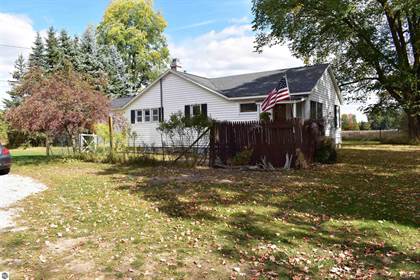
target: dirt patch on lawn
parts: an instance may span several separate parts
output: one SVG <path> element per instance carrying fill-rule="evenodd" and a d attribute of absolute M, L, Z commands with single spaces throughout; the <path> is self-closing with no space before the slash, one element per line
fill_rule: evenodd
<path fill-rule="evenodd" d="M 62 254 L 73 250 L 77 250 L 79 248 L 84 245 L 87 240 L 86 238 L 77 238 L 75 239 L 61 239 L 54 243 L 49 242 L 46 244 L 48 249 L 50 253 L 55 254 Z"/>
<path fill-rule="evenodd" d="M 201 258 L 192 257 L 186 259 L 183 261 L 185 265 L 180 271 L 185 273 L 191 279 L 225 279 L 227 275 L 230 275 L 230 279 L 248 279 L 245 272 L 249 272 L 249 268 L 247 264 L 234 263 L 230 262 L 225 259 L 205 258 L 201 257 Z"/>
<path fill-rule="evenodd" d="M 66 264 L 65 267 L 66 269 L 75 274 L 87 274 L 95 270 L 95 264 L 94 262 L 89 260 L 84 260 L 76 259 Z"/>

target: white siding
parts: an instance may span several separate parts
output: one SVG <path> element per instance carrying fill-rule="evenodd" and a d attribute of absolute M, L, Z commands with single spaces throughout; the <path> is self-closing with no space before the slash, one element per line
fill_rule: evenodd
<path fill-rule="evenodd" d="M 237 121 L 249 121 L 258 119 L 259 112 L 251 113 L 240 113 L 240 104 L 243 103 L 255 102 L 251 100 L 235 101 L 228 100 L 172 73 L 169 73 L 162 78 L 164 116 L 166 120 L 173 114 L 180 111 L 184 112 L 184 105 L 202 104 L 206 103 L 209 117 L 216 120 Z M 337 144 L 341 143 L 341 128 L 334 129 L 334 105 L 341 105 L 331 76 L 328 70 L 325 72 L 305 102 L 303 110 L 305 119 L 310 118 L 310 100 L 317 101 L 323 103 L 323 116 L 327 120 L 326 134 L 333 137 Z M 138 97 L 124 110 L 124 114 L 130 124 L 132 110 L 159 108 L 161 106 L 160 101 L 160 83 L 157 82 Z M 150 145 L 161 146 L 161 136 L 157 129 L 159 122 L 141 123 L 131 124 L 131 129 L 137 133 L 136 145 Z M 132 144 L 132 140 L 130 140 L 130 145 Z M 257 103 L 261 103 L 260 99 Z"/>
<path fill-rule="evenodd" d="M 258 120 L 258 112 L 254 113 L 240 113 L 239 106 L 240 102 L 234 101 L 230 101 L 195 84 L 170 73 L 163 77 L 163 98 L 164 116 L 166 120 L 173 114 L 180 111 L 184 112 L 184 105 L 201 104 L 206 103 L 209 117 L 216 120 L 241 121 Z M 131 110 L 155 108 L 160 107 L 160 82 L 157 83 L 144 92 L 125 109 L 124 114 L 129 122 L 131 118 Z M 131 125 L 132 131 L 135 131 L 137 135 L 136 141 L 136 145 L 150 145 L 161 146 L 161 138 L 160 134 L 157 130 L 159 123 L 136 123 Z"/>
<path fill-rule="evenodd" d="M 341 105 L 339 99 L 337 90 L 334 85 L 333 79 L 329 71 L 330 70 L 326 70 L 314 88 L 307 101 L 305 105 L 305 117 L 308 118 L 310 117 L 310 101 L 314 101 L 319 102 L 323 104 L 323 117 L 326 121 L 326 125 L 325 130 L 326 136 L 330 136 L 334 139 L 336 144 L 341 144 L 341 127 L 335 128 L 334 123 L 334 105 Z"/>

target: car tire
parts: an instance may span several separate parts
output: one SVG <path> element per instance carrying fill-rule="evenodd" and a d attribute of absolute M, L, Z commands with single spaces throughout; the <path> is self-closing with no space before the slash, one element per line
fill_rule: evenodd
<path fill-rule="evenodd" d="M 9 174 L 10 170 L 10 168 L 8 169 L 0 170 L 0 175 L 5 175 Z"/>

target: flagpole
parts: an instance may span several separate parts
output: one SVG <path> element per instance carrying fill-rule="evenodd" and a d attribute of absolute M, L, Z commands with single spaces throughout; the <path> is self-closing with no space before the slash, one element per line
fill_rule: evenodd
<path fill-rule="evenodd" d="M 287 69 L 284 76 L 285 78 L 286 86 L 290 96 L 291 98 L 290 91 L 288 83 L 287 74 Z M 294 114 L 295 110 L 294 107 L 295 109 L 296 104 L 292 103 L 291 105 L 292 105 L 291 111 L 292 119 L 296 117 Z"/>
<path fill-rule="evenodd" d="M 285 79 L 287 88 L 289 91 L 289 95 L 290 93 L 290 92 L 288 84 L 287 75 L 287 70 L 285 73 Z"/>

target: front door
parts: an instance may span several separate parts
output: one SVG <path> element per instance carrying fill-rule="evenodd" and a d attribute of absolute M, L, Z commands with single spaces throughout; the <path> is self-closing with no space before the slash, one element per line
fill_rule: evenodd
<path fill-rule="evenodd" d="M 286 104 L 277 104 L 273 109 L 273 120 L 276 121 L 285 121 L 287 118 L 287 111 Z"/>

